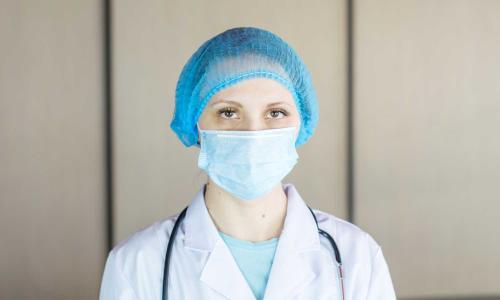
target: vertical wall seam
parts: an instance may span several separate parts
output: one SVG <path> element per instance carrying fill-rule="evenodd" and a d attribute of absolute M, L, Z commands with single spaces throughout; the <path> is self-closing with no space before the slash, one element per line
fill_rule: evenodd
<path fill-rule="evenodd" d="M 347 0 L 347 75 L 347 202 L 348 220 L 354 223 L 354 206 L 355 202 L 354 193 L 354 132 L 353 128 L 354 126 L 354 114 L 353 107 L 354 109 L 353 80 L 353 65 L 354 61 L 353 52 L 353 12 L 354 0 Z"/>
<path fill-rule="evenodd" d="M 103 40 L 104 50 L 104 81 L 105 105 L 104 114 L 105 124 L 104 128 L 105 132 L 104 134 L 105 156 L 105 186 L 106 194 L 105 198 L 106 204 L 106 211 L 105 216 L 107 248 L 109 252 L 113 246 L 114 234 L 113 221 L 114 217 L 113 212 L 113 155 L 112 106 L 112 25 L 112 13 L 111 0 L 104 0 L 103 3 L 104 25 Z"/>

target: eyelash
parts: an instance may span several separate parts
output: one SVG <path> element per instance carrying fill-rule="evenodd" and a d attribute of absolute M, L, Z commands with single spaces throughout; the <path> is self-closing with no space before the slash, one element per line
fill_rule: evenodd
<path fill-rule="evenodd" d="M 273 112 L 280 112 L 284 115 L 282 116 L 287 116 L 288 114 L 289 113 L 285 110 L 281 109 L 274 109 L 270 111 Z"/>
<path fill-rule="evenodd" d="M 222 114 L 230 112 L 233 113 L 236 111 L 231 108 L 222 108 L 224 109 L 220 109 L 218 112 L 218 115 L 221 116 Z M 223 116 L 223 118 L 229 119 L 227 118 Z"/>
<path fill-rule="evenodd" d="M 237 112 L 234 109 L 230 108 L 223 108 L 218 111 L 218 115 L 221 116 L 223 114 L 228 113 L 232 113 Z M 288 116 L 288 112 L 286 110 L 280 109 L 274 109 L 270 111 L 273 112 L 280 112 L 284 115 L 282 116 Z M 230 119 L 232 118 L 222 117 L 226 119 Z"/>

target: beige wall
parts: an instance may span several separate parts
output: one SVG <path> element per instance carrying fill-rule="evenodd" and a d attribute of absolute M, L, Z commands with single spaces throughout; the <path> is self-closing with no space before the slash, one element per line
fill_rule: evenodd
<path fill-rule="evenodd" d="M 354 95 L 355 223 L 374 236 L 382 246 L 399 297 L 479 295 L 500 294 L 499 224 L 500 140 L 495 133 L 500 126 L 500 58 L 500 1 L 356 0 L 354 10 Z M 106 255 L 105 227 L 104 107 L 102 23 L 102 1 L 58 1 L 40 2 L 23 0 L 2 3 L 0 22 L 0 299 L 96 299 Z M 207 178 L 197 167 L 198 148 L 185 148 L 169 128 L 174 106 L 175 83 L 184 64 L 203 41 L 233 26 L 255 26 L 268 29 L 283 37 L 299 52 L 310 70 L 319 96 L 320 120 L 315 136 L 299 150 L 300 162 L 285 180 L 294 183 L 308 204 L 346 219 L 346 164 L 346 58 L 346 1 L 141 1 L 113 1 L 113 105 L 115 212 L 114 244 L 147 225 L 181 211 Z"/>
<path fill-rule="evenodd" d="M 103 149 L 103 112 L 101 34 L 101 1 L 2 1 L 0 12 L 0 299 L 97 299 L 97 292 L 105 256 L 104 218 Z"/>
<path fill-rule="evenodd" d="M 500 141 L 498 131 L 500 127 L 500 1 L 410 1 L 384 0 L 380 1 L 356 1 L 355 30 L 355 95 L 356 219 L 359 225 L 369 230 L 383 246 L 400 296 L 475 295 L 500 294 L 500 199 L 499 192 L 500 170 Z"/>

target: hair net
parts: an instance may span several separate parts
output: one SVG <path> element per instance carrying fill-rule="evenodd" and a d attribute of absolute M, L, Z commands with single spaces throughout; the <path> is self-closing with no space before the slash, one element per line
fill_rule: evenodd
<path fill-rule="evenodd" d="M 196 123 L 211 97 L 221 90 L 248 78 L 263 77 L 273 79 L 284 85 L 292 94 L 298 111 L 300 115 L 301 123 L 296 142 L 296 147 L 306 142 L 313 133 L 319 118 L 316 94 L 310 75 L 304 63 L 295 51 L 282 39 L 269 31 L 253 27 L 236 27 L 223 32 L 204 42 L 189 59 L 183 68 L 177 83 L 175 99 L 175 108 L 170 127 L 177 135 L 185 146 L 197 146 L 198 134 Z"/>

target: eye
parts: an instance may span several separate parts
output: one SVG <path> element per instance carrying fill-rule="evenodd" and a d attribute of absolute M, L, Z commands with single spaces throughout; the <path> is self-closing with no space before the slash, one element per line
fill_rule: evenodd
<path fill-rule="evenodd" d="M 287 111 L 286 110 L 278 109 L 274 109 L 270 111 L 271 120 L 272 119 L 280 119 L 288 115 Z M 281 118 L 280 116 L 281 113 Z"/>
<path fill-rule="evenodd" d="M 234 116 L 234 115 L 236 111 L 232 108 L 229 107 L 223 108 L 218 111 L 218 115 L 225 119 L 235 119 L 231 117 Z"/>

